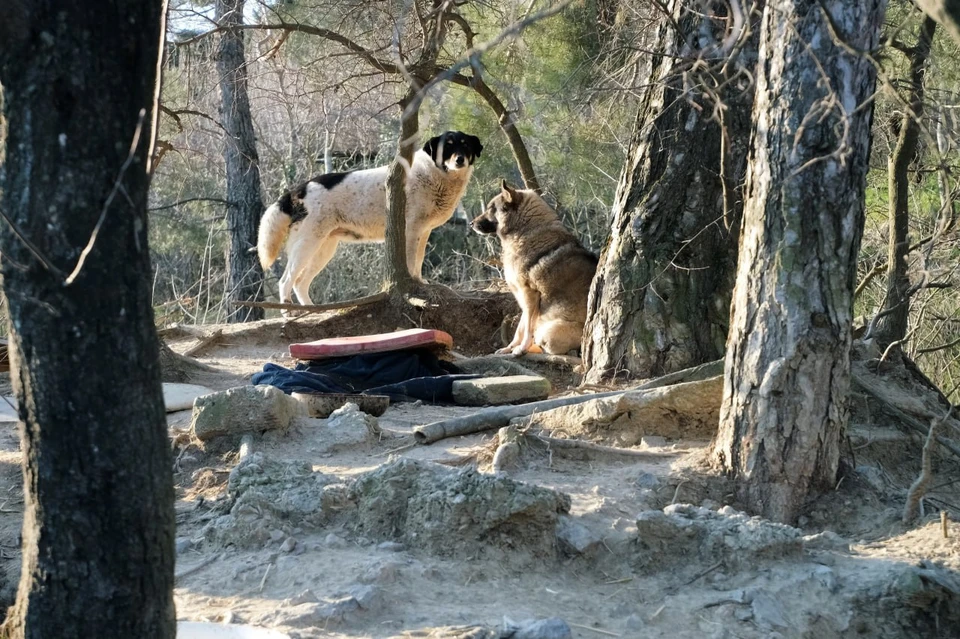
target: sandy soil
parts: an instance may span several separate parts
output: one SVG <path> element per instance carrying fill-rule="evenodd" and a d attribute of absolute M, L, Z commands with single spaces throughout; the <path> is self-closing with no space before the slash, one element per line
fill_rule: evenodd
<path fill-rule="evenodd" d="M 907 480 L 916 472 L 919 441 L 896 430 L 856 423 L 852 437 L 860 471 L 841 482 L 836 491 L 813 502 L 801 520 L 802 536 L 832 531 L 840 537 L 812 538 L 801 549 L 765 555 L 752 547 L 712 556 L 693 551 L 689 543 L 666 544 L 653 558 L 637 540 L 637 514 L 680 502 L 716 510 L 731 499 L 721 478 L 714 477 L 702 467 L 707 441 L 669 441 L 655 450 L 672 454 L 652 460 L 605 456 L 583 460 L 528 451 L 508 477 L 570 495 L 570 518 L 587 529 L 594 543 L 584 554 L 560 547 L 552 558 L 535 557 L 520 546 L 506 551 L 466 537 L 457 552 L 433 555 L 409 541 L 386 543 L 364 537 L 342 520 L 323 527 L 292 525 L 257 548 L 239 548 L 209 542 L 203 531 L 225 512 L 227 481 L 237 454 L 207 454 L 187 444 L 180 449 L 177 470 L 178 554 L 176 600 L 178 619 L 248 623 L 278 628 L 295 637 L 461 636 L 451 626 L 501 627 L 508 620 L 561 617 L 577 637 L 735 637 L 960 636 L 947 620 L 957 601 L 917 604 L 892 585 L 920 561 L 933 562 L 956 580 L 960 564 L 960 524 L 948 523 L 949 538 L 943 537 L 938 513 L 931 513 L 915 527 L 905 528 L 899 521 Z M 486 469 L 496 433 L 446 440 L 430 446 L 409 447 L 403 438 L 416 425 L 472 409 L 403 404 L 391 406 L 378 423 L 393 436 L 328 452 L 322 420 L 300 417 L 285 437 L 269 436 L 255 442 L 254 449 L 273 460 L 307 462 L 313 470 L 345 481 L 402 458 Z M 267 361 L 292 365 L 285 351 L 289 340 L 267 329 L 254 337 L 228 334 L 199 357 L 212 369 L 190 379 L 217 391 L 244 384 Z M 19 446 L 15 423 L 0 424 L 0 562 L 7 577 L 7 596 L 19 569 L 22 496 Z M 305 603 L 342 601 L 367 586 L 365 604 L 316 623 L 296 618 Z M 952 510 L 960 501 L 960 482 L 938 488 L 928 506 Z M 189 428 L 190 411 L 168 415 L 172 438 Z M 938 463 L 935 485 L 958 478 L 956 465 L 945 459 Z M 168 342 L 181 353 L 198 340 L 182 335 Z M 872 625 L 880 614 L 892 615 L 884 630 Z"/>

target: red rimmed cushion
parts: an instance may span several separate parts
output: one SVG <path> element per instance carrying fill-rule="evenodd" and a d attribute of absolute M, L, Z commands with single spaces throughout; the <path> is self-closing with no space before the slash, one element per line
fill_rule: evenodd
<path fill-rule="evenodd" d="M 348 337 L 327 338 L 311 342 L 290 345 L 290 353 L 292 357 L 304 360 L 313 360 L 367 353 L 385 352 L 427 347 L 440 347 L 451 348 L 453 344 L 452 338 L 447 332 L 431 329 L 410 329 L 388 333 Z"/>

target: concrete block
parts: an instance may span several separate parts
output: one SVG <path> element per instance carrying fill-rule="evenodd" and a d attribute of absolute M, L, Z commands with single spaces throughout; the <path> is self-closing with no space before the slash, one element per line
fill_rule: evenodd
<path fill-rule="evenodd" d="M 546 378 L 528 375 L 482 378 L 470 380 L 458 380 L 453 383 L 453 392 L 454 400 L 457 404 L 475 406 L 508 404 L 541 400 L 548 397 L 551 389 L 550 383 Z"/>

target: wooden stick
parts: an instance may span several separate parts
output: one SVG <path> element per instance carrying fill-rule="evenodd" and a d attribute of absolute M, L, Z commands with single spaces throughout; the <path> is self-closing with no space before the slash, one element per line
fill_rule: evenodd
<path fill-rule="evenodd" d="M 576 439 L 564 439 L 551 437 L 543 435 L 526 435 L 534 439 L 541 441 L 554 449 L 575 449 L 607 454 L 650 459 L 661 459 L 678 455 L 678 452 L 655 452 L 621 448 L 602 445 L 587 441 Z"/>
<path fill-rule="evenodd" d="M 183 356 L 188 357 L 193 357 L 198 353 L 214 343 L 222 337 L 223 333 L 222 329 L 218 329 L 208 336 L 201 339 L 198 344 L 193 346 L 183 353 Z"/>
<path fill-rule="evenodd" d="M 240 306 L 269 309 L 291 310 L 295 311 L 316 312 L 369 305 L 389 298 L 389 293 L 385 292 L 379 293 L 352 300 L 319 305 L 304 305 L 289 303 L 234 301 L 234 305 Z"/>
<path fill-rule="evenodd" d="M 429 444 L 447 438 L 480 432 L 506 426 L 512 419 L 529 416 L 534 413 L 555 408 L 582 403 L 596 399 L 621 395 L 625 393 L 652 389 L 682 382 L 697 381 L 715 376 L 723 372 L 723 359 L 673 373 L 646 382 L 636 387 L 624 390 L 551 399 L 518 405 L 490 407 L 465 416 L 443 420 L 414 427 L 414 436 L 419 444 Z"/>

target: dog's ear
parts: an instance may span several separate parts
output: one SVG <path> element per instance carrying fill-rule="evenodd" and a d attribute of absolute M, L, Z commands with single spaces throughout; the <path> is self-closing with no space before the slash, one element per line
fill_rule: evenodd
<path fill-rule="evenodd" d="M 477 136 L 470 135 L 466 135 L 470 148 L 474 157 L 480 157 L 483 147 L 480 140 Z"/>
<path fill-rule="evenodd" d="M 501 186 L 502 194 L 506 203 L 515 203 L 519 200 L 518 196 L 517 191 L 509 186 L 506 181 L 502 179 L 501 182 Z"/>
<path fill-rule="evenodd" d="M 422 148 L 423 151 L 435 159 L 436 155 L 435 155 L 438 148 L 441 137 L 437 136 L 430 139 Z"/>

